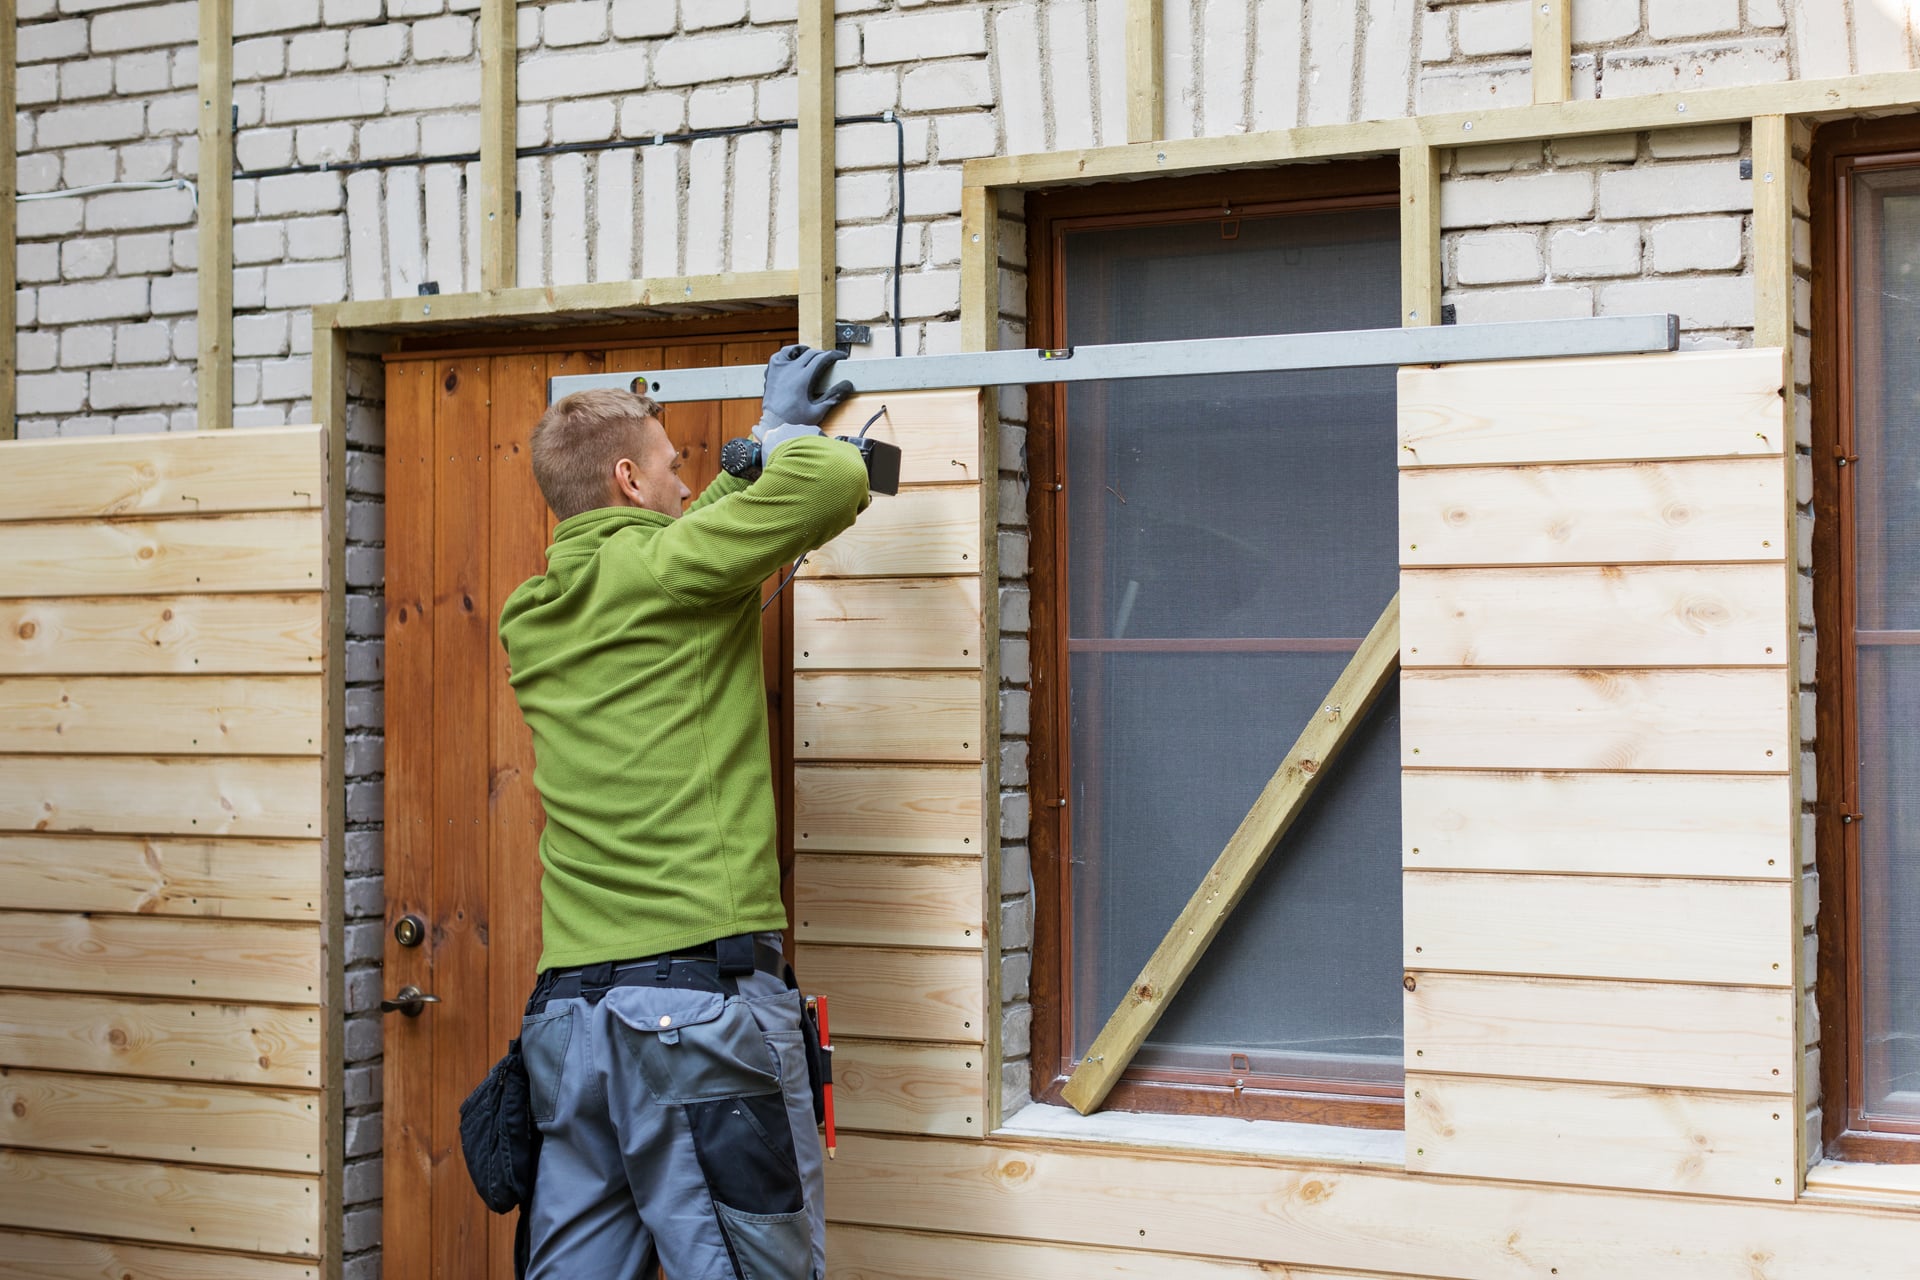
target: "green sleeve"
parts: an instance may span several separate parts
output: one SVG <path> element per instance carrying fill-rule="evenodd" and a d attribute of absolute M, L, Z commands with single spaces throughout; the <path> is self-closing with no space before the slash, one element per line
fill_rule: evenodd
<path fill-rule="evenodd" d="M 718 474 L 687 507 L 682 514 L 683 518 L 712 504 L 720 499 L 748 488 L 749 481 L 722 471 Z"/>
<path fill-rule="evenodd" d="M 856 449 L 824 437 L 806 437 L 783 445 L 757 481 L 689 511 L 652 541 L 650 549 L 654 574 L 669 593 L 689 604 L 706 605 L 733 599 L 756 589 L 772 572 L 845 531 L 870 501 L 865 466 Z"/>

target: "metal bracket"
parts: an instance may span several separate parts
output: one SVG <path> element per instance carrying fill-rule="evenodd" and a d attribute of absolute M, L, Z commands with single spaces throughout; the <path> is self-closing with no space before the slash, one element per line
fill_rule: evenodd
<path fill-rule="evenodd" d="M 845 361 L 834 369 L 861 393 L 1127 379 L 1166 378 L 1290 370 L 1400 366 L 1665 352 L 1678 348 L 1678 321 L 1674 315 L 1639 315 L 1519 322 L 1273 335 L 952 354 Z M 549 402 L 582 390 L 617 389 L 641 391 L 660 403 L 760 398 L 764 384 L 764 365 L 562 375 L 549 380 Z"/>

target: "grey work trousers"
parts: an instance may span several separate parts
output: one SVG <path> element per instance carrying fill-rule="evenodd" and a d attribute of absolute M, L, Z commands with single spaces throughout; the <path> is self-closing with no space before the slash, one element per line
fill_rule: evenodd
<path fill-rule="evenodd" d="M 554 1000 L 524 1020 L 521 1038 L 534 1115 L 543 1139 L 531 1209 L 529 1280 L 653 1280 L 658 1265 L 674 1280 L 818 1280 L 825 1275 L 822 1149 L 815 1125 L 802 1036 L 800 996 L 776 978 L 758 971 L 737 979 L 738 995 L 660 985 L 614 985 L 596 1001 L 583 997 Z"/>

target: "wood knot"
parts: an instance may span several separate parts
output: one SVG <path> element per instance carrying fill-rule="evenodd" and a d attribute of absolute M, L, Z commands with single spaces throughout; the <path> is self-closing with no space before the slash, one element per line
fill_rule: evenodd
<path fill-rule="evenodd" d="M 1024 1160 L 1013 1159 L 1003 1162 L 995 1168 L 994 1175 L 997 1181 L 1007 1184 L 1018 1184 L 1028 1182 L 1032 1176 L 1032 1166 Z"/>
<path fill-rule="evenodd" d="M 443 383 L 443 387 L 446 392 L 450 393 L 454 392 L 458 385 L 458 378 L 457 371 L 449 370 L 444 379 Z"/>
<path fill-rule="evenodd" d="M 1134 989 L 1134 994 L 1137 999 L 1143 1002 L 1152 1000 L 1156 993 L 1150 984 L 1143 983 Z"/>
<path fill-rule="evenodd" d="M 107 1037 L 108 1043 L 117 1048 L 125 1048 L 128 1041 L 126 1030 L 116 1027 L 109 1030 Z"/>
<path fill-rule="evenodd" d="M 24 1118 L 27 1114 L 28 1109 L 24 1099 L 19 1098 L 15 1098 L 12 1104 L 11 1110 L 14 1115 L 19 1118 Z"/>
<path fill-rule="evenodd" d="M 1407 974 L 1403 979 L 1403 986 L 1406 991 L 1411 992 L 1417 990 L 1417 980 L 1415 976 L 1411 974 Z"/>
<path fill-rule="evenodd" d="M 1299 767 L 1301 772 L 1308 775 L 1312 775 L 1316 773 L 1319 766 L 1317 761 L 1312 759 L 1303 759 L 1300 763 Z"/>
<path fill-rule="evenodd" d="M 1319 1180 L 1309 1180 L 1301 1185 L 1298 1192 L 1298 1198 L 1305 1203 L 1317 1203 L 1326 1199 L 1331 1191 L 1325 1183 Z"/>
<path fill-rule="evenodd" d="M 263 1070 L 270 1069 L 271 1063 L 270 1056 L 262 1054 L 257 1060 L 259 1065 Z"/>
<path fill-rule="evenodd" d="M 31 621 L 21 622 L 17 630 L 18 636 L 25 641 L 33 638 L 37 632 L 37 625 Z"/>
<path fill-rule="evenodd" d="M 1457 527 L 1468 523 L 1472 517 L 1466 509 L 1459 507 L 1451 507 L 1444 512 L 1443 519 L 1448 525 Z"/>
<path fill-rule="evenodd" d="M 138 558 L 142 560 L 149 560 L 153 558 L 156 553 L 156 549 L 151 546 L 142 546 L 138 552 Z"/>
<path fill-rule="evenodd" d="M 161 617 L 163 621 L 172 621 L 174 617 L 173 609 L 168 608 L 163 610 Z"/>

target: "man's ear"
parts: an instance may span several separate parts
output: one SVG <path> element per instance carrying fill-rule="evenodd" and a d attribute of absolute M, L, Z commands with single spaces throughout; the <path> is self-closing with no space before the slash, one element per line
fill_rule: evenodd
<path fill-rule="evenodd" d="M 622 457 L 613 466 L 613 497 L 630 505 L 638 505 L 641 494 L 637 482 L 639 467 L 631 458 Z"/>

